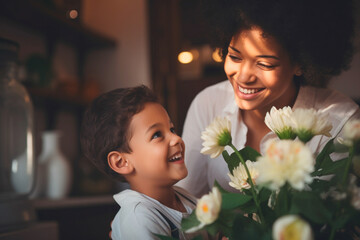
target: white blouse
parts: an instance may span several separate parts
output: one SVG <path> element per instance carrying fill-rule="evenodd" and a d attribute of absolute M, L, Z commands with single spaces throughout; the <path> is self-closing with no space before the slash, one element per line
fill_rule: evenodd
<path fill-rule="evenodd" d="M 211 189 L 215 180 L 225 189 L 229 191 L 237 191 L 228 185 L 230 179 L 227 174 L 229 171 L 226 163 L 221 155 L 214 159 L 200 153 L 202 146 L 201 132 L 218 116 L 227 116 L 231 121 L 232 127 L 231 131 L 234 145 L 239 149 L 245 147 L 248 129 L 241 117 L 240 110 L 235 102 L 233 89 L 229 81 L 224 81 L 206 88 L 195 97 L 188 111 L 184 126 L 183 137 L 186 146 L 185 161 L 188 171 L 188 176 L 177 184 L 198 197 L 208 193 Z M 300 88 L 296 101 L 293 108 L 313 108 L 327 114 L 329 119 L 333 126 L 331 133 L 332 137 L 341 136 L 341 131 L 345 123 L 351 119 L 360 119 L 360 110 L 358 105 L 349 98 L 334 90 L 306 86 Z M 330 138 L 323 136 L 316 136 L 307 144 L 314 154 L 320 152 Z M 274 133 L 270 132 L 265 135 L 260 144 L 260 152 L 264 153 L 265 144 L 268 140 L 278 138 Z M 340 156 L 333 155 L 333 160 L 340 159 Z M 230 155 L 233 151 L 229 148 L 226 148 Z"/>

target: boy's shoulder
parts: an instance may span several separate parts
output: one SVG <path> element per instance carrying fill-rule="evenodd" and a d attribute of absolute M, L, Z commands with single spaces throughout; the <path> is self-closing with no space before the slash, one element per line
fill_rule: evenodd
<path fill-rule="evenodd" d="M 116 215 L 113 221 L 112 225 L 112 229 L 114 236 L 119 236 L 119 238 L 123 238 L 130 239 L 126 237 L 135 237 L 139 239 L 147 239 L 154 233 L 165 235 L 167 234 L 168 228 L 166 222 L 158 211 L 158 206 L 144 195 L 135 191 L 131 190 L 126 190 L 114 195 L 114 198 L 119 205 L 120 205 L 120 209 Z"/>
<path fill-rule="evenodd" d="M 158 223 L 163 220 L 159 211 L 162 207 L 160 202 L 154 201 L 150 198 L 145 195 L 135 191 L 128 189 L 114 195 L 114 200 L 119 204 L 120 208 L 118 215 L 119 217 L 127 222 L 130 222 L 134 224 L 138 224 L 142 226 L 147 225 L 151 225 L 151 223 L 159 224 Z"/>
<path fill-rule="evenodd" d="M 150 205 L 151 205 L 155 204 L 150 200 L 150 198 L 136 191 L 130 189 L 126 189 L 117 194 L 113 196 L 115 200 L 119 205 L 121 208 L 130 210 L 131 209 L 135 210 L 136 209 L 143 209 Z"/>

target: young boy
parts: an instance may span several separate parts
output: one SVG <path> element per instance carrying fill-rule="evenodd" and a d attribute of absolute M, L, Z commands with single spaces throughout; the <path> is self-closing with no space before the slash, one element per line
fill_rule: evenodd
<path fill-rule="evenodd" d="M 114 195 L 114 199 L 121 206 L 112 223 L 112 239 L 158 239 L 154 234 L 166 235 L 181 239 L 188 239 L 187 235 L 180 231 L 181 219 L 189 215 L 196 205 L 196 198 L 192 197 L 184 190 L 173 185 L 187 176 L 187 169 L 184 163 L 184 154 L 185 148 L 183 140 L 176 134 L 172 123 L 166 111 L 157 101 L 155 95 L 145 86 L 131 88 L 117 89 L 100 96 L 92 102 L 85 114 L 81 131 L 81 144 L 84 155 L 90 160 L 104 173 L 115 178 L 128 182 L 131 188 Z"/>

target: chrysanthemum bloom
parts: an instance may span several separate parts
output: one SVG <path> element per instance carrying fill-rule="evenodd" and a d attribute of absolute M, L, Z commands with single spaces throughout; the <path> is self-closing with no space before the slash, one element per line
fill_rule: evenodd
<path fill-rule="evenodd" d="M 349 178 L 350 178 L 349 185 L 349 191 L 351 195 L 351 203 L 353 207 L 357 210 L 360 210 L 360 187 L 358 187 L 356 183 L 357 179 L 357 177 L 353 175 L 350 175 Z"/>
<path fill-rule="evenodd" d="M 200 225 L 194 227 L 187 230 L 188 233 L 194 232 L 202 228 L 206 225 L 208 225 L 214 222 L 215 222 L 219 215 L 221 207 L 222 199 L 221 194 L 217 187 L 213 187 L 212 192 L 206 195 L 202 196 L 200 200 L 198 201 L 197 206 L 195 211 L 197 219 L 200 221 Z"/>
<path fill-rule="evenodd" d="M 348 140 L 355 141 L 360 140 L 360 120 L 354 120 L 346 123 L 344 127 L 344 138 Z"/>
<path fill-rule="evenodd" d="M 309 224 L 297 216 L 295 215 L 285 215 L 285 216 L 278 218 L 275 222 L 273 226 L 273 230 L 272 234 L 274 240 L 288 240 L 292 239 L 305 240 L 309 240 L 313 239 L 313 236 L 311 228 Z"/>
<path fill-rule="evenodd" d="M 274 107 L 271 108 L 270 112 L 271 113 L 267 112 L 265 118 L 265 122 L 268 128 L 272 130 L 281 139 L 295 139 L 296 135 L 292 128 L 292 120 L 291 122 L 292 109 L 288 106 L 278 110 Z"/>
<path fill-rule="evenodd" d="M 331 138 L 330 130 L 332 129 L 332 124 L 327 120 L 327 116 L 318 111 L 314 109 L 306 109 L 298 108 L 293 111 L 292 118 L 293 128 L 297 135 L 300 140 L 304 142 L 310 141 L 312 137 L 316 135 L 324 135 Z"/>
<path fill-rule="evenodd" d="M 344 127 L 343 138 L 344 139 L 340 138 L 339 141 L 339 142 L 350 147 L 354 147 L 355 153 L 356 154 L 360 154 L 360 120 L 354 120 L 347 122 Z"/>
<path fill-rule="evenodd" d="M 231 137 L 231 122 L 226 118 L 216 117 L 214 121 L 202 132 L 202 136 L 201 137 L 204 141 L 202 145 L 203 145 L 203 147 L 200 152 L 204 154 L 210 155 L 211 158 L 215 158 L 219 156 L 224 150 L 225 146 L 231 143 L 232 138 Z"/>
<path fill-rule="evenodd" d="M 268 142 L 266 151 L 264 156 L 257 157 L 257 166 L 259 173 L 256 183 L 259 184 L 268 184 L 268 187 L 273 190 L 278 190 L 287 182 L 295 189 L 300 190 L 304 189 L 306 183 L 311 183 L 313 179 L 310 175 L 314 170 L 314 158 L 309 148 L 303 143 L 299 141 L 287 140 L 280 140 L 276 141 L 272 141 Z"/>
<path fill-rule="evenodd" d="M 229 183 L 230 186 L 241 191 L 243 190 L 241 189 L 248 189 L 252 186 L 248 183 L 248 176 L 246 171 L 244 165 L 240 163 L 239 166 L 234 169 L 233 168 L 233 173 L 228 173 L 229 176 L 231 180 Z M 248 159 L 245 163 L 247 166 L 251 177 L 251 181 L 255 184 L 255 182 L 259 174 L 259 173 L 256 167 L 256 162 L 253 162 L 249 160 Z"/>

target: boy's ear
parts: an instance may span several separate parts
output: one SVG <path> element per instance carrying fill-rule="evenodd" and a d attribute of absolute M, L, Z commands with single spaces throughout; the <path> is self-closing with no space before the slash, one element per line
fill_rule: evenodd
<path fill-rule="evenodd" d="M 117 151 L 113 151 L 109 153 L 107 157 L 108 163 L 111 169 L 120 174 L 125 175 L 132 173 L 134 169 L 131 163 L 125 158 L 125 154 L 121 153 Z"/>

